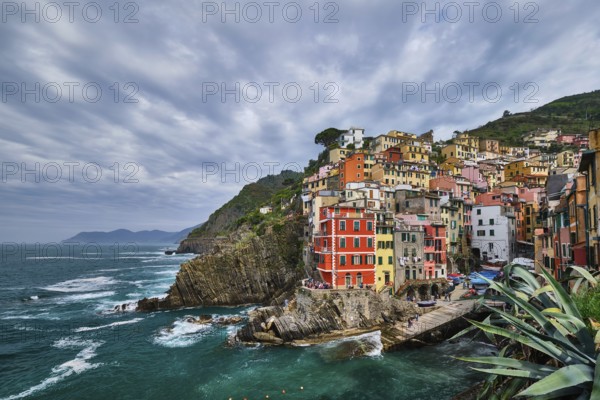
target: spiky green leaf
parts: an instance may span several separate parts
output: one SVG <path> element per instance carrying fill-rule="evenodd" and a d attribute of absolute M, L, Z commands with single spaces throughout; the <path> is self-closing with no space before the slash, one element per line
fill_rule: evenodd
<path fill-rule="evenodd" d="M 593 380 L 593 370 L 590 366 L 582 364 L 575 364 L 566 366 L 552 373 L 546 377 L 533 384 L 523 391 L 517 394 L 518 397 L 527 396 L 536 396 L 547 395 L 560 390 L 587 383 L 591 384 Z"/>

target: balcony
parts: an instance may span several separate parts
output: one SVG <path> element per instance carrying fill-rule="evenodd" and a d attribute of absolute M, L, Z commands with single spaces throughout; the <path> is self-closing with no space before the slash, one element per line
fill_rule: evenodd
<path fill-rule="evenodd" d="M 315 231 L 317 232 L 313 233 L 313 237 L 320 237 L 329 236 L 328 232 L 326 231 Z"/>
<path fill-rule="evenodd" d="M 352 218 L 359 219 L 363 218 L 374 219 L 376 214 L 372 213 L 366 213 L 362 212 L 364 213 L 328 213 L 326 214 L 326 218 L 332 219 L 343 218 Z"/>
<path fill-rule="evenodd" d="M 332 248 L 330 247 L 315 247 L 314 249 L 314 253 L 320 253 L 322 254 L 326 253 L 330 253 L 332 252 Z"/>

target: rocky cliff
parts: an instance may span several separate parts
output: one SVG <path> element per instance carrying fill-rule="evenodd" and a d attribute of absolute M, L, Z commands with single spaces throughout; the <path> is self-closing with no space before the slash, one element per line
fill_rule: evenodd
<path fill-rule="evenodd" d="M 263 235 L 258 236 L 246 227 L 242 227 L 215 246 L 212 253 L 199 256 L 181 265 L 174 284 L 169 289 L 167 297 L 163 299 L 154 298 L 139 300 L 137 310 L 142 311 L 150 311 L 195 306 L 238 305 L 255 303 L 268 304 L 277 304 L 292 293 L 304 275 L 304 269 L 301 263 L 301 239 L 306 218 L 298 217 L 285 223 L 270 226 Z"/>
<path fill-rule="evenodd" d="M 214 238 L 204 237 L 197 237 L 193 238 L 187 238 L 181 241 L 176 252 L 179 253 L 192 253 L 201 255 L 211 253 L 214 251 L 216 246 L 220 243 L 226 242 L 227 238 L 223 237 Z"/>
<path fill-rule="evenodd" d="M 405 321 L 420 311 L 415 304 L 402 301 L 395 298 L 380 295 L 370 290 L 313 290 L 305 288 L 299 288 L 294 299 L 287 307 L 275 306 L 258 308 L 250 312 L 248 323 L 237 332 L 236 339 L 242 342 L 261 342 L 275 344 L 281 344 L 310 339 L 315 339 L 334 332 L 338 332 L 340 336 L 361 331 L 366 331 L 381 328 L 396 321 Z"/>

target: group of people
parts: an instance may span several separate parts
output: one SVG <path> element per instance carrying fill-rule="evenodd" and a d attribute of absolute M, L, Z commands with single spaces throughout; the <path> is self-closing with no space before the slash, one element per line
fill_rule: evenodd
<path fill-rule="evenodd" d="M 408 328 L 412 328 L 415 323 L 418 322 L 419 318 L 419 313 L 415 313 L 415 317 L 412 317 L 408 319 Z"/>
<path fill-rule="evenodd" d="M 304 286 L 311 289 L 329 289 L 331 288 L 329 284 L 325 282 L 315 281 L 314 279 L 310 278 L 308 279 L 303 281 Z"/>

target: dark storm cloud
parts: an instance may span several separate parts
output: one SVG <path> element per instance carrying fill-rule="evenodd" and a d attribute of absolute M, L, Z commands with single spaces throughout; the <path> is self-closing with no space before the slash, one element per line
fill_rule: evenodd
<path fill-rule="evenodd" d="M 119 228 L 177 230 L 200 223 L 256 175 L 244 166 L 260 165 L 260 173 L 278 172 L 285 164 L 303 166 L 321 150 L 313 142 L 314 134 L 328 127 L 362 126 L 373 136 L 395 129 L 418 133 L 434 129 L 437 138 L 448 138 L 454 130 L 474 128 L 500 116 L 503 110 L 524 111 L 562 96 L 598 89 L 598 9 L 591 0 L 564 3 L 536 2 L 496 2 L 504 14 L 496 23 L 481 12 L 486 3 L 479 4 L 470 22 L 466 6 L 460 2 L 462 17 L 449 23 L 447 2 L 438 3 L 439 15 L 423 13 L 423 2 L 321 2 L 316 16 L 313 2 L 297 2 L 304 14 L 295 24 L 282 18 L 281 9 L 292 2 L 281 2 L 271 23 L 264 3 L 259 21 L 247 22 L 254 14 L 242 15 L 238 24 L 232 15 L 206 14 L 207 7 L 223 3 L 192 1 L 164 2 L 150 1 L 137 3 L 136 23 L 121 22 L 133 10 L 120 3 L 119 23 L 114 22 L 113 2 L 99 2 L 104 13 L 98 23 L 85 22 L 78 13 L 72 24 L 64 16 L 58 23 L 20 21 L 21 16 L 8 15 L 0 27 L 0 75 L 4 83 L 33 84 L 76 82 L 81 86 L 91 82 L 102 88 L 103 96 L 97 103 L 85 100 L 77 89 L 75 101 L 48 102 L 44 97 L 37 104 L 29 94 L 23 103 L 19 94 L 9 95 L 4 84 L 0 106 L 0 160 L 9 167 L 43 168 L 51 163 L 98 163 L 104 176 L 96 182 L 87 182 L 84 176 L 55 183 L 23 179 L 20 169 L 0 183 L 2 201 L 0 241 L 59 240 L 83 230 L 107 230 Z M 406 94 L 413 83 L 428 89 L 456 84 L 464 90 L 457 102 L 448 101 L 454 93 Z M 491 83 L 501 86 L 502 96 L 494 102 L 483 99 L 480 86 Z M 537 84 L 533 104 L 524 101 L 526 83 Z M 301 88 L 301 96 L 293 99 L 281 90 L 287 85 Z M 128 162 L 135 166 L 134 183 L 122 182 L 133 170 L 124 168 Z M 479 83 L 471 102 L 465 83 Z M 234 89 L 238 83 L 240 92 L 222 97 L 221 88 Z M 256 84 L 262 91 L 261 101 L 253 102 Z M 520 86 L 517 101 L 510 86 L 516 83 Z M 532 11 L 538 22 L 524 23 Z M 275 84 L 271 102 L 268 83 Z M 426 9 L 435 10 L 435 3 L 427 2 Z M 137 102 L 125 103 L 126 95 Z M 120 173 L 115 183 L 115 164 Z M 240 11 L 249 3 L 239 2 Z"/>

